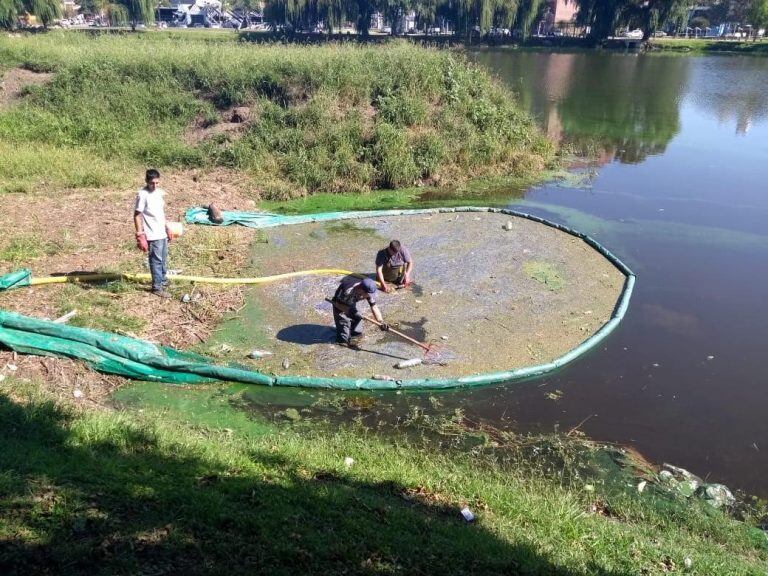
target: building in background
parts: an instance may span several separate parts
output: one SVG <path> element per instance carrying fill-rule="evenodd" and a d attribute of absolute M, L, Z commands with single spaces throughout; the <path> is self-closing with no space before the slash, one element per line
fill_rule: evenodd
<path fill-rule="evenodd" d="M 553 35 L 573 27 L 576 15 L 578 11 L 578 6 L 576 0 L 547 0 L 544 15 L 537 28 L 536 33 L 539 35 Z"/>

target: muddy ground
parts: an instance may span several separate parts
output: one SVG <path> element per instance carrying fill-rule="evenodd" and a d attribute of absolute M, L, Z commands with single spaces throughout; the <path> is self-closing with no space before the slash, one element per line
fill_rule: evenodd
<path fill-rule="evenodd" d="M 256 369 L 279 374 L 368 377 L 384 374 L 396 378 L 444 377 L 493 372 L 544 363 L 557 358 L 597 331 L 610 317 L 623 288 L 624 276 L 605 258 L 581 240 L 541 224 L 500 214 L 480 213 L 458 213 L 376 218 L 276 228 L 267 231 L 269 242 L 254 245 L 253 262 L 261 276 L 315 268 L 339 268 L 373 275 L 375 252 L 397 237 L 410 249 L 415 261 L 414 286 L 376 296 L 387 323 L 413 337 L 437 345 L 443 363 L 398 370 L 393 365 L 404 359 L 422 357 L 420 349 L 367 323 L 360 352 L 336 346 L 331 307 L 323 298 L 332 296 L 340 278 L 313 276 L 259 287 L 250 293 L 256 300 L 258 322 L 238 321 L 244 334 L 253 334 L 253 343 L 260 343 L 274 355 L 249 362 Z M 370 315 L 367 303 L 360 310 Z"/>

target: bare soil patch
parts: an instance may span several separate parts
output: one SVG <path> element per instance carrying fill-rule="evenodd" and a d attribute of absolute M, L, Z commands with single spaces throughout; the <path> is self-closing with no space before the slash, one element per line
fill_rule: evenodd
<path fill-rule="evenodd" d="M 145 257 L 135 246 L 132 216 L 136 191 L 142 184 L 140 174 L 136 181 L 127 183 L 124 189 L 61 191 L 53 195 L 8 194 L 0 196 L 0 225 L 7 233 L 0 241 L 0 249 L 21 235 L 43 245 L 44 249 L 38 257 L 13 262 L 0 261 L 0 274 L 26 266 L 38 277 L 64 273 L 95 271 L 146 272 Z M 14 290 L 2 294 L 1 308 L 33 316 L 53 319 L 67 311 L 61 306 L 66 302 L 90 301 L 95 296 L 115 307 L 116 313 L 135 320 L 141 329 L 127 334 L 175 347 L 183 348 L 206 340 L 224 315 L 243 306 L 242 287 L 191 286 L 187 283 L 170 286 L 175 299 L 163 301 L 147 291 L 148 285 L 128 285 L 117 294 L 107 285 L 80 286 L 61 284 Z M 249 268 L 249 254 L 255 231 L 242 227 L 212 228 L 186 227 L 185 234 L 171 245 L 170 268 L 186 274 L 201 275 L 242 275 Z M 253 209 L 259 193 L 249 189 L 248 181 L 230 171 L 218 170 L 210 172 L 163 173 L 162 186 L 167 192 L 167 215 L 170 220 L 181 220 L 187 207 L 215 202 L 224 209 Z M 41 377 L 53 391 L 69 397 L 78 385 L 88 398 L 102 398 L 124 379 L 96 374 L 81 364 L 70 360 L 19 356 L 19 377 Z M 185 292 L 192 295 L 191 303 L 182 303 L 180 299 Z M 87 312 L 81 309 L 78 320 L 88 324 Z M 4 365 L 10 352 L 0 355 L 0 366 Z M 90 312 L 97 315 L 102 308 L 94 307 Z"/>
<path fill-rule="evenodd" d="M 0 80 L 0 109 L 11 106 L 20 100 L 23 95 L 23 90 L 25 86 L 34 85 L 42 85 L 50 81 L 53 76 L 51 73 L 40 73 L 21 68 L 15 68 L 6 72 Z"/>
<path fill-rule="evenodd" d="M 552 361 L 588 338 L 610 319 L 626 278 L 606 259 L 580 239 L 535 222 L 500 214 L 458 213 L 375 218 L 275 228 L 268 231 L 269 243 L 255 245 L 254 262 L 261 275 L 317 268 L 338 268 L 373 274 L 375 253 L 395 237 L 410 248 L 415 260 L 415 286 L 387 294 L 380 291 L 376 297 L 388 323 L 418 340 L 435 342 L 449 360 L 445 365 L 421 365 L 405 370 L 393 369 L 398 361 L 421 356 L 421 350 L 366 323 L 361 352 L 336 346 L 331 307 L 324 299 L 333 295 L 339 279 L 313 276 L 261 287 L 252 293 L 262 314 L 260 325 L 242 327 L 255 333 L 254 341 L 266 342 L 274 355 L 251 362 L 256 369 L 278 374 L 360 377 L 387 376 L 394 378 L 451 377 L 513 369 Z M 245 349 L 232 351 L 242 358 Z M 360 309 L 370 316 L 366 303 Z"/>
<path fill-rule="evenodd" d="M 242 106 L 228 108 L 220 113 L 220 117 L 218 122 L 211 123 L 203 117 L 199 117 L 189 126 L 185 132 L 184 137 L 185 142 L 191 145 L 196 145 L 203 141 L 221 134 L 231 140 L 239 138 L 253 120 L 254 112 L 250 107 Z"/>

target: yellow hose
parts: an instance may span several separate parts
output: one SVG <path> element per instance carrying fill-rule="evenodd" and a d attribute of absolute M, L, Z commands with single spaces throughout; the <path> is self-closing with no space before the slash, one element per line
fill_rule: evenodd
<path fill-rule="evenodd" d="M 362 278 L 366 275 L 339 269 L 315 269 L 254 278 L 225 278 L 179 275 L 168 275 L 168 281 L 184 281 L 198 283 L 225 284 L 262 284 L 290 278 L 314 275 L 328 275 L 332 276 L 349 275 Z M 33 278 L 29 281 L 31 286 L 60 283 L 72 283 L 115 280 L 125 279 L 134 281 L 151 279 L 151 275 L 147 273 L 101 273 L 99 274 L 74 274 L 37 278 Z"/>

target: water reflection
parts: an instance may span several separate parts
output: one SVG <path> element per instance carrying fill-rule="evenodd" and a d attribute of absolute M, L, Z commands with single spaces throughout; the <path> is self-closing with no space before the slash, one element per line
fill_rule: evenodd
<path fill-rule="evenodd" d="M 589 152 L 602 164 L 614 160 L 624 163 L 639 163 L 648 156 L 662 153 L 680 129 L 679 107 L 688 79 L 690 69 L 689 60 L 684 58 L 654 58 L 621 54 L 567 53 L 519 53 L 479 52 L 472 57 L 496 71 L 518 94 L 523 105 L 537 116 L 547 135 L 558 141 L 565 141 Z"/>
<path fill-rule="evenodd" d="M 768 120 L 768 66 L 762 58 L 730 58 L 726 67 L 721 59 L 700 59 L 694 70 L 687 96 L 697 109 L 715 118 L 722 124 L 734 124 L 736 134 L 746 135 L 753 126 Z"/>

